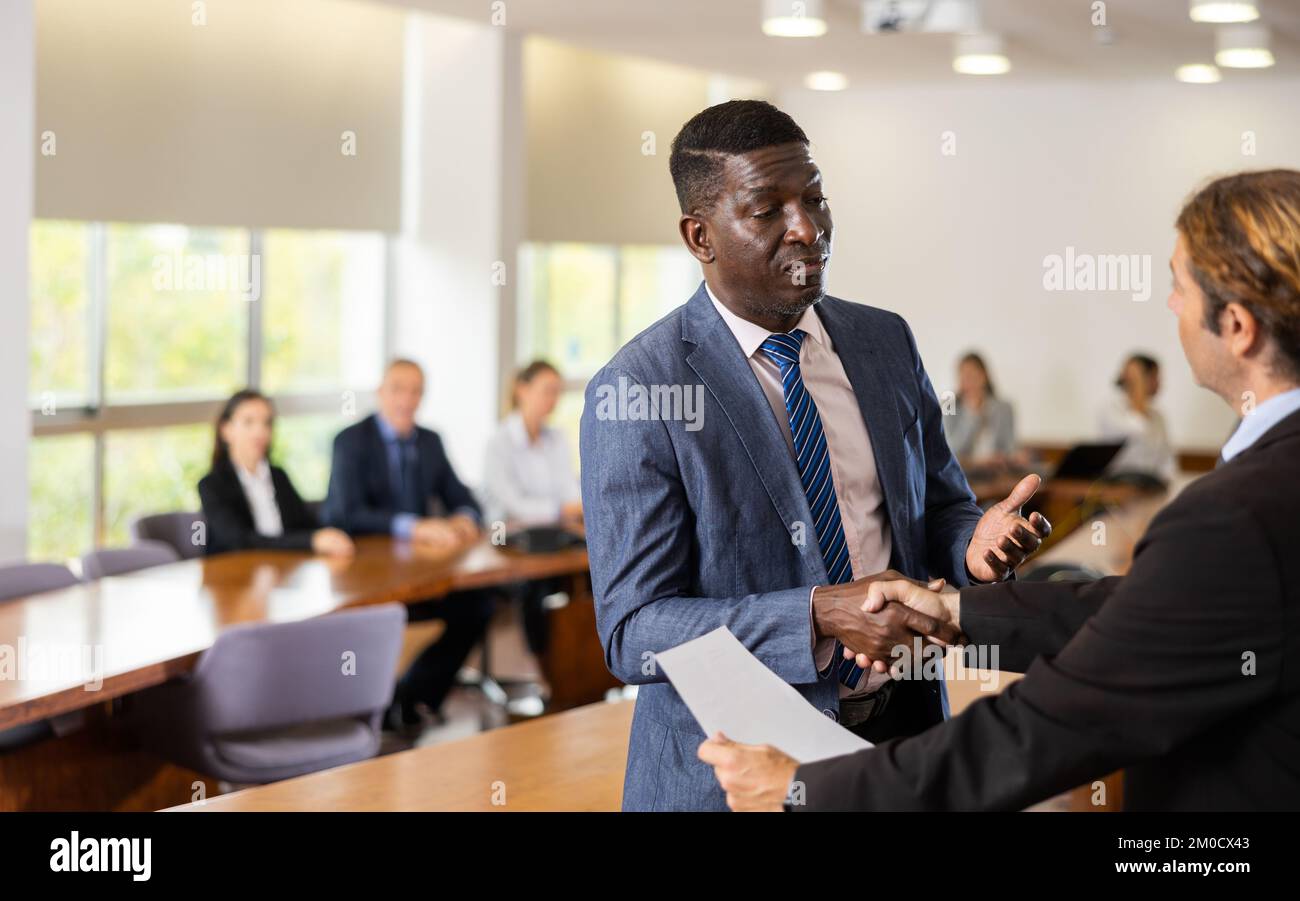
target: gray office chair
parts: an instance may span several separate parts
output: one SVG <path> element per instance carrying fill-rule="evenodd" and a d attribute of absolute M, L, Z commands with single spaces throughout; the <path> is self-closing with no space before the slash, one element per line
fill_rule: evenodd
<path fill-rule="evenodd" d="M 331 614 L 297 622 L 237 625 L 219 635 L 211 648 L 202 653 L 192 673 L 133 697 L 128 719 L 147 750 L 213 778 L 233 783 L 263 784 L 374 757 L 380 746 L 381 717 L 389 704 L 406 616 L 404 605 L 390 604 Z"/>
<path fill-rule="evenodd" d="M 80 558 L 82 580 L 88 581 L 121 574 L 178 561 L 180 557 L 171 545 L 160 541 L 144 540 L 125 548 L 100 549 L 87 553 Z"/>
<path fill-rule="evenodd" d="M 0 602 L 37 593 L 56 590 L 77 584 L 77 580 L 73 573 L 64 566 L 50 563 L 23 563 L 0 567 Z M 6 751 L 41 740 L 54 733 L 53 725 L 49 719 L 0 731 L 0 751 Z M 76 726 L 73 721 L 69 720 L 67 725 Z"/>
<path fill-rule="evenodd" d="M 134 542 L 159 541 L 170 545 L 177 553 L 181 559 L 192 559 L 202 556 L 204 545 L 194 543 L 195 523 L 206 523 L 202 512 L 177 511 L 140 517 L 132 523 L 130 530 Z"/>
<path fill-rule="evenodd" d="M 6 600 L 46 591 L 51 591 L 77 584 L 77 578 L 66 566 L 50 563 L 22 563 L 0 567 L 0 601 Z"/>

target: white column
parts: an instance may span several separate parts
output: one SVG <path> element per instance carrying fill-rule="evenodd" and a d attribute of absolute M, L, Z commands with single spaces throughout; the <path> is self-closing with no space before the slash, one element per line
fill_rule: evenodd
<path fill-rule="evenodd" d="M 408 20 L 403 128 L 403 229 L 395 247 L 391 346 L 394 354 L 413 358 L 425 368 L 428 383 L 420 420 L 440 432 L 461 478 L 476 488 L 481 480 L 484 448 L 499 416 L 498 311 L 501 288 L 493 282 L 494 265 L 501 260 L 504 29 L 414 13 Z M 512 259 L 506 261 L 505 278 L 514 279 Z"/>
<path fill-rule="evenodd" d="M 32 212 L 36 139 L 34 117 L 35 37 L 33 0 L 8 0 L 0 5 L 0 175 L 5 189 L 0 190 L 0 311 L 4 312 L 0 332 L 0 472 L 4 475 L 0 493 L 0 563 L 22 560 L 26 552 L 28 482 L 27 465 L 30 419 L 27 402 L 29 345 L 28 235 Z"/>

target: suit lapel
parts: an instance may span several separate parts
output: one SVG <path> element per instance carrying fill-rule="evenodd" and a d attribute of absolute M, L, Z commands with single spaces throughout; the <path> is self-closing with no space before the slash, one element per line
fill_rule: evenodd
<path fill-rule="evenodd" d="M 685 359 L 711 393 L 736 432 L 782 522 L 791 530 L 797 522 L 808 523 L 807 532 L 812 531 L 810 510 L 793 460 L 768 400 L 733 335 L 718 314 L 702 285 L 688 303 L 683 322 L 683 339 L 696 345 Z M 825 565 L 819 553 L 807 553 L 802 556 L 813 577 L 819 581 L 827 580 Z M 810 537 L 811 547 L 816 547 L 815 535 Z"/>
<path fill-rule="evenodd" d="M 382 490 L 380 506 L 390 509 L 396 509 L 399 500 L 394 493 L 393 478 L 389 461 L 388 450 L 379 427 L 378 414 L 373 414 L 369 417 L 368 428 L 368 441 L 371 445 L 367 459 L 380 461 L 381 465 L 370 469 Z"/>
<path fill-rule="evenodd" d="M 225 484 L 225 489 L 228 495 L 241 511 L 247 526 L 251 528 L 255 525 L 253 514 L 232 460 L 227 459 L 222 468 L 221 476 Z"/>
<path fill-rule="evenodd" d="M 437 473 L 432 469 L 434 456 L 432 435 L 417 426 L 416 433 L 414 470 L 415 482 L 421 494 L 421 517 L 430 513 L 430 498 L 434 493 L 434 485 Z M 442 515 L 450 515 L 452 511 L 445 509 L 445 502 L 440 495 L 437 499 Z"/>
<path fill-rule="evenodd" d="M 842 308 L 844 301 L 829 297 L 817 306 L 818 312 L 853 389 L 870 438 L 878 478 L 896 543 L 906 532 L 906 523 L 902 521 L 907 499 L 907 467 L 902 428 L 895 392 L 885 379 L 884 366 L 873 336 L 855 327 Z"/>

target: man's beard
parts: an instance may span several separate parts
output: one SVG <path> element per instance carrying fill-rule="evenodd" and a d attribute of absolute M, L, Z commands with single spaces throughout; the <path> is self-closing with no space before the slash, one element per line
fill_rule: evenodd
<path fill-rule="evenodd" d="M 802 315 L 807 309 L 823 300 L 825 296 L 825 289 L 819 285 L 810 288 L 810 293 L 803 294 L 799 299 L 785 302 L 768 298 L 761 298 L 752 306 L 755 312 L 767 317 L 792 317 Z"/>

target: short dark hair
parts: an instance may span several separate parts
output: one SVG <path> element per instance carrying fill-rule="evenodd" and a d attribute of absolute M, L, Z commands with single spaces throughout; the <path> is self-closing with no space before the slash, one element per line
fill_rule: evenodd
<path fill-rule="evenodd" d="M 1159 363 L 1153 356 L 1144 353 L 1136 352 L 1129 355 L 1128 362 L 1136 363 L 1149 375 L 1157 374 L 1159 370 Z"/>
<path fill-rule="evenodd" d="M 720 192 L 725 158 L 763 148 L 790 143 L 809 144 L 807 136 L 791 117 L 770 103 L 759 100 L 733 100 L 709 107 L 692 117 L 682 128 L 673 141 L 669 164 L 681 211 L 690 213 L 711 207 Z"/>
<path fill-rule="evenodd" d="M 1122 365 L 1120 375 L 1116 377 L 1115 386 L 1122 388 L 1127 387 L 1123 370 L 1127 368 L 1130 363 L 1135 363 L 1149 377 L 1158 376 L 1160 367 L 1158 361 L 1151 355 L 1140 352 L 1131 352 Z"/>

